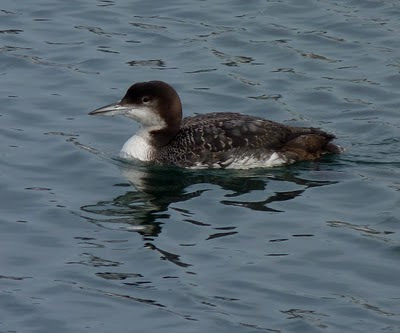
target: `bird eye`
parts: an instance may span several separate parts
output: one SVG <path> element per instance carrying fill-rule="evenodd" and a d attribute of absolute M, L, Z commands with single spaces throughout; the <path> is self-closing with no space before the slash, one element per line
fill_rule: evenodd
<path fill-rule="evenodd" d="M 146 96 L 142 97 L 142 102 L 144 103 L 148 103 L 150 101 L 150 97 Z"/>

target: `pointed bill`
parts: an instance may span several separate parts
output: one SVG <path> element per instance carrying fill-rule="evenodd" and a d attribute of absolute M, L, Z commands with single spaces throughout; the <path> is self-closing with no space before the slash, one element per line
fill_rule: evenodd
<path fill-rule="evenodd" d="M 117 102 L 109 105 L 107 105 L 97 109 L 90 112 L 89 115 L 104 115 L 111 116 L 124 114 L 130 110 L 130 109 L 132 109 L 127 106 L 122 105 L 118 104 L 121 102 Z"/>

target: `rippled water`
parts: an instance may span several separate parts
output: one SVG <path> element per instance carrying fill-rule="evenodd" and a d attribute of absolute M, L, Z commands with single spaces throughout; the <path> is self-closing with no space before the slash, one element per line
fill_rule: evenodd
<path fill-rule="evenodd" d="M 399 118 L 400 94 L 400 3 L 396 1 L 295 1 L 112 1 L 3 1 L 0 5 L 0 154 L 1 176 L 0 255 L 0 332 L 260 332 L 400 332 L 399 234 L 400 206 L 400 122 Z M 88 111 L 121 98 L 130 83 L 153 79 L 168 81 L 180 92 L 186 115 L 216 111 L 236 111 L 297 125 L 317 126 L 335 132 L 346 153 L 314 163 L 303 163 L 284 168 L 244 171 L 196 171 L 125 164 L 113 159 L 124 142 L 139 126 L 122 118 L 96 118 L 87 116 Z"/>

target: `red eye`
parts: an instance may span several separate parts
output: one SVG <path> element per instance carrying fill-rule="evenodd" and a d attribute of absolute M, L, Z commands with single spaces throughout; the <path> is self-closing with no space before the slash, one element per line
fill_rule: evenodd
<path fill-rule="evenodd" d="M 143 96 L 145 97 L 142 97 L 142 102 L 144 103 L 148 103 L 150 100 L 151 99 L 147 96 Z"/>

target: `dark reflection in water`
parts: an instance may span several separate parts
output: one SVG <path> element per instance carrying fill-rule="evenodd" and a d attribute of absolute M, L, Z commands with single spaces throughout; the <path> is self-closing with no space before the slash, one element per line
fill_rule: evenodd
<path fill-rule="evenodd" d="M 192 266 L 191 264 L 185 263 L 180 260 L 180 256 L 179 255 L 168 252 L 157 247 L 155 245 L 150 243 L 146 243 L 146 245 L 147 247 L 160 253 L 162 257 L 163 258 L 181 267 L 187 267 Z"/>
<path fill-rule="evenodd" d="M 134 186 L 136 190 L 130 190 L 112 200 L 101 201 L 94 204 L 89 204 L 81 207 L 82 211 L 86 213 L 83 217 L 90 222 L 105 227 L 113 228 L 118 227 L 130 231 L 135 231 L 143 235 L 145 241 L 152 240 L 162 232 L 162 221 L 171 218 L 167 211 L 171 204 L 186 201 L 203 195 L 211 189 L 190 189 L 191 185 L 199 184 L 218 185 L 221 189 L 230 192 L 224 195 L 225 199 L 220 201 L 221 205 L 242 207 L 257 211 L 274 212 L 278 213 L 282 211 L 269 207 L 271 203 L 294 199 L 310 188 L 333 184 L 335 181 L 317 180 L 307 180 L 300 177 L 297 169 L 249 170 L 188 170 L 175 168 L 157 167 L 147 167 L 128 164 L 120 164 L 121 171 L 130 183 L 118 184 L 114 186 L 129 187 Z M 268 186 L 269 182 L 285 182 L 294 185 L 297 189 L 270 193 L 263 201 L 251 201 L 235 200 L 233 198 L 256 191 L 264 191 Z M 185 222 L 208 227 L 209 224 L 191 218 L 192 212 L 176 207 L 171 208 L 179 212 L 186 218 Z M 217 238 L 237 233 L 231 227 L 226 228 L 216 228 L 222 231 L 209 235 L 208 239 Z M 179 259 L 167 253 L 163 253 L 164 257 L 171 261 L 177 263 Z M 161 251 L 152 245 L 148 245 L 156 250 Z"/>

